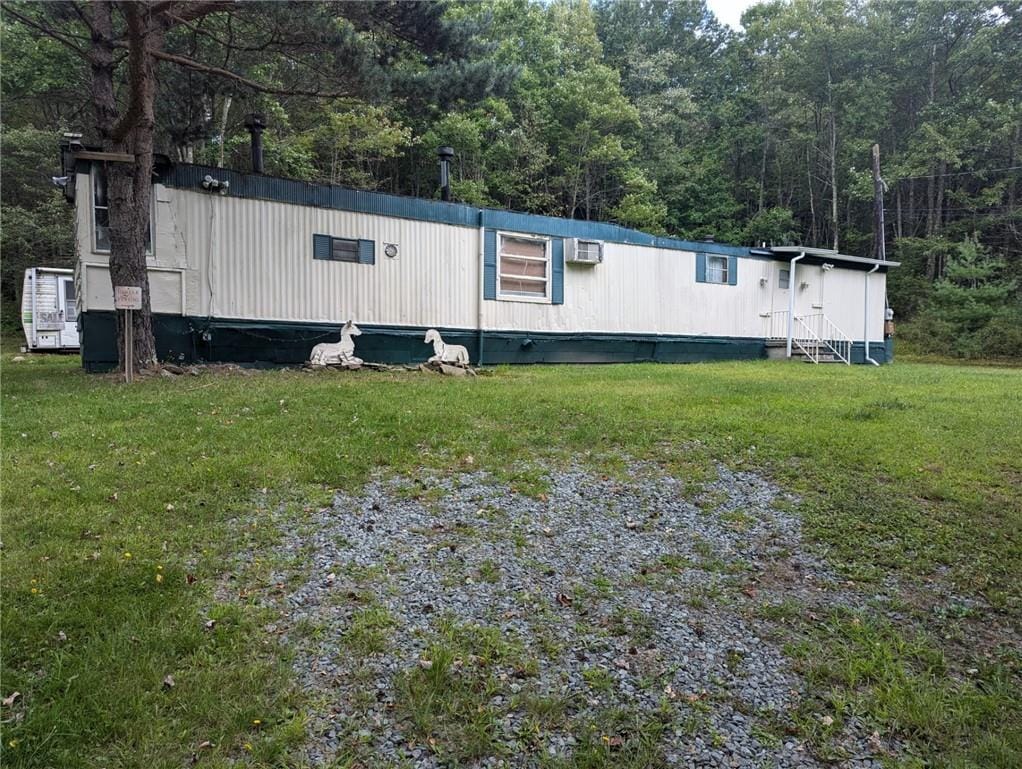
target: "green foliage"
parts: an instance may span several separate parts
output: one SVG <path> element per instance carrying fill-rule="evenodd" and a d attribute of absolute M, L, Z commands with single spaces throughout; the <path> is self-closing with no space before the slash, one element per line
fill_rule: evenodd
<path fill-rule="evenodd" d="M 797 227 L 791 210 L 783 207 L 773 207 L 760 212 L 751 217 L 746 224 L 742 236 L 743 241 L 752 244 L 787 245 L 796 237 Z"/>
<path fill-rule="evenodd" d="M 1017 280 L 1007 277 L 1006 259 L 990 253 L 974 239 L 966 239 L 949 247 L 946 253 L 946 275 L 933 285 L 927 301 L 909 332 L 910 341 L 921 351 L 963 357 L 1022 356 L 1022 304 L 1013 297 L 1018 285 Z"/>
<path fill-rule="evenodd" d="M 212 73 L 161 67 L 158 149 L 179 160 L 248 168 L 247 111 L 266 112 L 265 154 L 268 173 L 426 197 L 437 197 L 436 148 L 453 146 L 452 190 L 459 201 L 552 215 L 611 221 L 653 232 L 753 245 L 763 242 L 838 247 L 846 253 L 873 255 L 872 146 L 879 143 L 884 177 L 888 254 L 904 264 L 890 273 L 889 298 L 899 320 L 914 319 L 919 338 L 953 344 L 961 324 L 971 329 L 957 354 L 1014 350 L 1020 286 L 969 309 L 990 315 L 965 321 L 951 296 L 959 278 L 945 274 L 964 237 L 1003 259 L 1002 274 L 1022 274 L 1022 232 L 1017 225 L 1022 198 L 1022 102 L 1017 84 L 1022 81 L 1022 9 L 1018 4 L 825 0 L 761 3 L 747 10 L 741 33 L 722 27 L 703 2 L 580 0 L 495 0 L 487 3 L 305 3 L 298 14 L 287 4 L 258 4 L 205 18 L 201 29 L 180 26 L 167 41 L 172 52 L 220 64 L 226 38 L 236 42 L 226 66 L 244 76 L 284 90 L 319 88 L 349 96 L 324 100 L 254 93 Z M 68 127 L 89 130 L 88 70 L 67 48 L 5 18 L 2 77 L 7 126 L 58 133 Z M 50 198 L 46 169 L 56 166 L 52 145 L 45 162 L 13 161 L 6 155 L 10 144 L 36 146 L 23 138 L 5 142 L 4 202 L 32 212 Z M 17 6 L 42 14 L 55 5 Z M 31 213 L 43 226 L 52 217 Z"/>
<path fill-rule="evenodd" d="M 58 174 L 58 135 L 54 132 L 27 128 L 5 129 L 2 133 L 3 186 L 0 201 L 0 254 L 0 281 L 5 309 L 3 320 L 6 328 L 20 326 L 20 311 L 16 309 L 21 295 L 24 270 L 33 266 L 73 267 L 74 246 L 73 227 L 73 210 L 65 201 L 62 192 L 54 187 L 50 177 Z"/>

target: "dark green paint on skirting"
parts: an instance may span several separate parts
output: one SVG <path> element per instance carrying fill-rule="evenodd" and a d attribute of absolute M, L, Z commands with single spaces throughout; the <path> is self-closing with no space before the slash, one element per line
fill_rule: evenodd
<path fill-rule="evenodd" d="M 534 363 L 612 363 L 650 361 L 677 363 L 719 360 L 759 359 L 765 356 L 764 339 L 757 338 L 506 331 L 487 331 L 481 336 L 476 329 L 439 328 L 447 343 L 465 345 L 474 364 L 482 341 L 486 365 Z M 208 361 L 271 365 L 293 365 L 305 362 L 314 344 L 338 340 L 340 324 L 294 323 L 287 322 L 224 320 L 154 314 L 153 319 L 158 359 L 186 363 Z M 361 325 L 362 335 L 356 338 L 356 354 L 366 361 L 409 365 L 425 361 L 432 353 L 432 346 L 422 343 L 426 328 Z M 89 311 L 80 315 L 83 365 L 89 372 L 114 369 L 117 362 L 115 314 L 111 312 Z"/>

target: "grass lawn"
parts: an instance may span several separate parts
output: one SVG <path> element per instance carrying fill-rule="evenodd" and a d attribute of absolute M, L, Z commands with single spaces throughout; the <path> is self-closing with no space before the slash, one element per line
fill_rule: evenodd
<path fill-rule="evenodd" d="M 811 618 L 775 607 L 770 616 L 815 694 L 839 714 L 863 719 L 907 745 L 903 766 L 1006 767 L 1022 765 L 1022 656 L 1017 645 L 1022 615 L 1022 369 L 897 363 L 881 368 L 768 363 L 502 368 L 485 377 L 458 379 L 408 373 L 274 371 L 147 380 L 130 387 L 79 371 L 77 358 L 33 355 L 18 363 L 5 351 L 2 372 L 3 697 L 21 695 L 2 709 L 4 767 L 180 767 L 195 759 L 205 766 L 289 766 L 288 750 L 303 739 L 308 701 L 292 682 L 287 650 L 264 630 L 268 612 L 235 584 L 235 601 L 222 599 L 224 563 L 244 545 L 271 549 L 277 533 L 269 526 L 236 526 L 260 504 L 297 508 L 318 504 L 337 488 L 357 490 L 375 470 L 412 475 L 422 469 L 492 469 L 525 493 L 542 494 L 542 467 L 575 459 L 615 473 L 624 455 L 659 462 L 674 473 L 697 477 L 716 461 L 759 471 L 802 498 L 797 508 L 813 546 L 867 598 L 884 582 L 897 581 L 901 605 Z M 825 757 L 830 725 L 801 719 L 799 731 Z"/>

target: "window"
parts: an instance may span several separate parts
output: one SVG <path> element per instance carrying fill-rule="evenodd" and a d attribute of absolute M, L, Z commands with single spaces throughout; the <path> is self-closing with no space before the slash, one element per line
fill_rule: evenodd
<path fill-rule="evenodd" d="M 93 185 L 93 213 L 96 251 L 110 251 L 109 224 L 109 215 L 106 178 L 105 170 L 100 167 L 96 167 L 92 175 Z"/>
<path fill-rule="evenodd" d="M 357 240 L 338 238 L 331 238 L 331 248 L 330 259 L 334 261 L 354 262 L 358 262 L 358 244 Z"/>
<path fill-rule="evenodd" d="M 778 272 L 778 289 L 790 289 L 790 268 L 780 268 Z"/>
<path fill-rule="evenodd" d="M 107 188 L 107 178 L 105 165 L 93 165 L 92 176 L 92 202 L 93 214 L 94 252 L 110 252 L 109 214 L 109 204 Z M 149 225 L 146 232 L 147 250 L 147 255 L 153 255 L 152 228 L 152 212 Z M 151 203 L 155 198 L 151 194 Z"/>
<path fill-rule="evenodd" d="M 326 235 L 313 234 L 313 259 L 364 264 L 375 264 L 375 241 L 371 240 L 335 237 Z"/>
<path fill-rule="evenodd" d="M 64 320 L 68 323 L 73 323 L 77 320 L 75 287 L 72 280 L 63 280 L 64 299 L 65 315 Z"/>
<path fill-rule="evenodd" d="M 706 262 L 706 278 L 707 282 L 712 283 L 726 284 L 729 282 L 728 277 L 728 258 L 724 256 L 708 255 Z"/>
<path fill-rule="evenodd" d="M 548 239 L 500 234 L 499 266 L 499 292 L 502 296 L 518 298 L 528 298 L 541 300 L 549 298 L 550 259 Z"/>

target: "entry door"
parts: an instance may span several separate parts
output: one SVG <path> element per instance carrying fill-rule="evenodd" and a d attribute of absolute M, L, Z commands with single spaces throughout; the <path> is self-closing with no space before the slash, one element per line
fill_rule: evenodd
<path fill-rule="evenodd" d="M 772 293 L 772 323 L 771 336 L 787 336 L 787 316 L 780 313 L 787 313 L 789 306 L 790 280 L 790 265 L 786 263 L 781 263 L 774 266 L 771 284 L 773 288 Z"/>
<path fill-rule="evenodd" d="M 61 316 L 63 320 L 60 343 L 62 347 L 79 347 L 79 339 L 77 327 L 76 297 L 73 277 L 59 276 L 58 281 L 58 303 Z"/>

